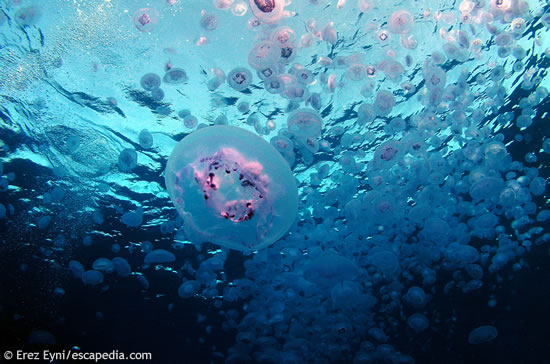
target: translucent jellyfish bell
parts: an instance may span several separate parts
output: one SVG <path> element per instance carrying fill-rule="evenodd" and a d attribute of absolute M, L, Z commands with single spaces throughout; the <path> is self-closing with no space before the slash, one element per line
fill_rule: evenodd
<path fill-rule="evenodd" d="M 388 22 L 388 28 L 391 33 L 398 34 L 405 34 L 410 32 L 414 24 L 414 20 L 412 16 L 408 11 L 404 10 L 398 10 L 391 15 Z"/>
<path fill-rule="evenodd" d="M 152 8 L 143 8 L 136 11 L 133 17 L 133 21 L 134 25 L 139 31 L 144 32 L 151 32 L 155 28 L 157 24 L 159 19 L 159 15 L 158 11 Z"/>
<path fill-rule="evenodd" d="M 269 24 L 276 23 L 282 18 L 285 2 L 284 0 L 249 0 L 249 4 L 252 11 L 255 16 L 262 21 Z"/>
<path fill-rule="evenodd" d="M 252 73 L 247 69 L 243 67 L 237 67 L 230 71 L 227 76 L 227 82 L 229 86 L 238 91 L 241 91 L 247 88 L 252 82 Z"/>
<path fill-rule="evenodd" d="M 165 182 L 171 199 L 179 213 L 184 218 L 184 228 L 188 239 L 196 243 L 209 242 L 242 251 L 256 250 L 270 245 L 286 233 L 294 221 L 297 213 L 298 195 L 294 177 L 286 161 L 274 147 L 253 133 L 240 128 L 222 125 L 198 129 L 186 137 L 176 145 L 167 163 Z"/>
<path fill-rule="evenodd" d="M 319 113 L 312 109 L 303 108 L 294 111 L 290 114 L 287 120 L 287 126 L 290 133 L 298 137 L 308 138 L 309 137 L 315 137 L 320 135 L 323 126 L 322 119 Z"/>
<path fill-rule="evenodd" d="M 181 68 L 171 68 L 171 69 L 167 71 L 163 77 L 163 82 L 167 84 L 174 85 L 183 83 L 188 81 L 188 77 L 185 70 Z"/>

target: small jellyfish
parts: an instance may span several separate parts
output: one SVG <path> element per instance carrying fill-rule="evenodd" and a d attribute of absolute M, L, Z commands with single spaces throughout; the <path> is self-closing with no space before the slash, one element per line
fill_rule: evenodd
<path fill-rule="evenodd" d="M 248 112 L 249 112 L 250 108 L 249 107 L 249 103 L 244 101 L 241 101 L 237 106 L 238 111 L 244 114 Z"/>
<path fill-rule="evenodd" d="M 252 82 L 252 73 L 247 69 L 243 67 L 238 67 L 233 69 L 228 73 L 227 78 L 227 82 L 230 87 L 238 91 L 245 90 Z"/>
<path fill-rule="evenodd" d="M 123 149 L 119 156 L 118 163 L 119 167 L 122 172 L 129 172 L 134 169 L 137 165 L 137 153 L 134 149 L 130 148 L 127 148 Z"/>
<path fill-rule="evenodd" d="M 208 79 L 207 86 L 210 91 L 215 91 L 221 84 L 225 82 L 226 78 L 226 76 L 223 70 L 214 67 L 210 69 L 211 75 L 212 73 L 212 78 Z"/>
<path fill-rule="evenodd" d="M 253 68 L 257 70 L 272 69 L 272 66 L 276 64 L 280 60 L 282 51 L 280 46 L 279 46 L 273 42 L 268 41 L 264 41 L 255 45 L 249 53 L 248 59 L 249 65 Z"/>
<path fill-rule="evenodd" d="M 346 78 L 353 81 L 360 81 L 365 79 L 368 75 L 368 71 L 366 66 L 362 64 L 353 64 L 348 67 L 348 68 L 346 72 Z"/>
<path fill-rule="evenodd" d="M 275 67 L 271 66 L 267 66 L 269 67 L 262 68 L 262 69 L 257 71 L 257 74 L 260 79 L 264 81 L 267 79 L 274 77 L 278 74 L 278 72 Z"/>
<path fill-rule="evenodd" d="M 320 114 L 316 111 L 312 109 L 303 108 L 294 111 L 288 116 L 287 121 L 287 127 L 289 132 L 294 135 L 298 137 L 306 138 L 311 137 L 315 137 L 320 135 L 323 126 L 323 122 Z"/>
<path fill-rule="evenodd" d="M 147 129 L 143 129 L 139 134 L 138 138 L 140 146 L 145 149 L 148 149 L 152 147 L 153 143 L 153 138 L 151 134 Z"/>
<path fill-rule="evenodd" d="M 464 62 L 468 59 L 468 55 L 466 51 L 463 49 L 457 47 L 454 43 L 448 42 L 447 42 L 442 47 L 446 55 L 451 59 L 453 59 L 459 62 Z"/>
<path fill-rule="evenodd" d="M 380 90 L 377 95 L 375 99 L 374 106 L 376 113 L 381 116 L 385 116 L 389 115 L 396 103 L 393 95 L 391 92 L 384 90 Z"/>
<path fill-rule="evenodd" d="M 224 114 L 220 114 L 214 121 L 214 125 L 228 125 L 228 120 L 226 115 Z"/>
<path fill-rule="evenodd" d="M 329 22 L 322 30 L 321 32 L 321 36 L 323 40 L 331 44 L 331 45 L 335 45 L 337 41 L 338 40 L 336 31 L 334 28 L 334 24 L 333 22 Z"/>
<path fill-rule="evenodd" d="M 232 14 L 236 16 L 243 16 L 247 13 L 248 9 L 248 7 L 245 2 L 241 0 L 237 0 L 233 5 L 231 9 Z"/>
<path fill-rule="evenodd" d="M 388 79 L 394 82 L 399 82 L 404 74 L 405 70 L 402 64 L 392 59 L 387 59 L 378 63 L 377 68 L 383 71 Z"/>
<path fill-rule="evenodd" d="M 133 20 L 134 25 L 139 31 L 144 32 L 151 32 L 156 26 L 158 22 L 159 18 L 159 14 L 156 9 L 150 8 L 143 8 L 138 10 L 134 13 Z"/>
<path fill-rule="evenodd" d="M 388 28 L 391 33 L 398 34 L 404 34 L 409 33 L 412 29 L 414 25 L 414 20 L 412 16 L 408 11 L 404 10 L 398 10 L 391 15 L 388 22 Z"/>
<path fill-rule="evenodd" d="M 249 5 L 253 13 L 257 18 L 266 23 L 271 24 L 278 22 L 282 17 L 285 4 L 285 0 L 249 0 Z"/>
<path fill-rule="evenodd" d="M 284 64 L 288 64 L 293 61 L 296 57 L 297 53 L 297 48 L 295 44 L 289 43 L 287 44 L 286 44 L 280 48 L 280 61 Z"/>
<path fill-rule="evenodd" d="M 142 88 L 147 91 L 152 91 L 159 88 L 161 83 L 161 77 L 154 73 L 148 73 L 141 77 L 140 83 Z"/>
<path fill-rule="evenodd" d="M 293 44 L 296 40 L 296 35 L 294 31 L 289 27 L 285 26 L 278 28 L 274 30 L 271 36 L 271 40 L 277 44 L 281 47 L 283 47 L 288 44 Z"/>
<path fill-rule="evenodd" d="M 513 32 L 520 35 L 523 33 L 526 27 L 525 20 L 522 18 L 515 18 L 510 24 L 512 32 Z"/>
<path fill-rule="evenodd" d="M 188 81 L 188 77 L 184 69 L 180 68 L 170 68 L 165 74 L 162 80 L 164 83 L 172 85 L 180 84 Z"/>
<path fill-rule="evenodd" d="M 151 95 L 152 99 L 156 101 L 160 101 L 164 99 L 165 94 L 163 90 L 160 88 L 156 88 L 151 91 Z"/>
<path fill-rule="evenodd" d="M 469 344 L 476 345 L 488 342 L 494 340 L 498 335 L 498 330 L 494 326 L 488 325 L 480 326 L 472 330 L 468 336 L 468 340 Z"/>
<path fill-rule="evenodd" d="M 363 103 L 359 108 L 357 112 L 357 121 L 358 125 L 362 126 L 373 121 L 376 117 L 376 113 L 372 104 L 367 103 Z"/>
<path fill-rule="evenodd" d="M 216 15 L 207 13 L 204 13 L 201 17 L 200 21 L 200 25 L 204 30 L 209 31 L 213 31 L 217 29 L 218 27 L 218 19 Z"/>
<path fill-rule="evenodd" d="M 186 128 L 190 129 L 194 129 L 197 125 L 198 123 L 198 121 L 196 117 L 190 114 L 186 116 L 185 116 L 183 120 L 183 122 Z"/>
<path fill-rule="evenodd" d="M 294 74 L 298 83 L 299 83 L 306 86 L 312 84 L 315 80 L 314 76 L 311 71 L 308 70 L 302 67 L 300 69 L 296 70 Z"/>
<path fill-rule="evenodd" d="M 414 313 L 408 318 L 407 322 L 410 328 L 414 330 L 416 333 L 424 331 L 429 327 L 429 322 L 425 315 L 417 313 Z"/>

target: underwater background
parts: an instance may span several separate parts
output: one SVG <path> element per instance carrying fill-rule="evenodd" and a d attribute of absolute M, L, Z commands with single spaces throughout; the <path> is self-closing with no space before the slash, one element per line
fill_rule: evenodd
<path fill-rule="evenodd" d="M 170 363 L 549 363 L 550 210 L 546 183 L 550 174 L 549 102 L 550 16 L 547 1 L 491 0 L 464 1 L 300 0 L 47 0 L 1 0 L 0 11 L 0 361 L 17 361 L 5 353 L 44 351 L 151 353 L 143 362 Z M 219 165 L 234 167 L 221 175 L 207 174 Z M 72 362 L 59 357 L 52 362 Z"/>

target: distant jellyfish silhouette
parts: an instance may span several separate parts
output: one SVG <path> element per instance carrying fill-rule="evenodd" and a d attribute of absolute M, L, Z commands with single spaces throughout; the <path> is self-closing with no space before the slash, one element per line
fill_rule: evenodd
<path fill-rule="evenodd" d="M 414 21 L 412 15 L 408 11 L 404 10 L 398 10 L 391 15 L 388 22 L 388 28 L 391 33 L 398 34 L 405 34 L 410 32 L 414 25 Z"/>
<path fill-rule="evenodd" d="M 126 148 L 121 152 L 119 156 L 118 163 L 119 167 L 122 172 L 129 172 L 135 168 L 137 164 L 137 153 L 134 149 L 128 148 Z"/>
<path fill-rule="evenodd" d="M 147 91 L 152 91 L 159 88 L 161 83 L 161 79 L 160 78 L 157 74 L 153 73 L 148 73 L 144 75 L 143 75 L 140 81 L 140 84 L 143 89 Z"/>
<path fill-rule="evenodd" d="M 134 13 L 133 20 L 134 25 L 139 31 L 144 32 L 151 32 L 155 28 L 157 24 L 159 19 L 159 15 L 158 11 L 152 8 L 143 8 L 138 10 Z"/>
<path fill-rule="evenodd" d="M 164 91 L 161 88 L 157 88 L 151 91 L 151 95 L 152 99 L 156 101 L 160 101 L 164 99 L 165 95 Z"/>
<path fill-rule="evenodd" d="M 147 149 L 151 148 L 153 144 L 153 138 L 151 134 L 147 129 L 143 129 L 139 134 L 138 139 L 139 139 L 139 143 L 142 148 Z"/>
<path fill-rule="evenodd" d="M 200 20 L 200 24 L 203 29 L 207 31 L 212 31 L 218 28 L 218 20 L 217 16 L 213 14 L 206 13 L 202 15 Z"/>
<path fill-rule="evenodd" d="M 188 81 L 188 77 L 184 69 L 180 68 L 171 68 L 171 69 L 167 71 L 163 77 L 163 82 L 167 84 L 174 85 L 183 83 Z"/>
<path fill-rule="evenodd" d="M 267 68 L 277 63 L 281 57 L 281 47 L 274 42 L 266 41 L 258 43 L 253 47 L 249 53 L 248 60 L 250 66 L 257 70 L 262 70 Z M 266 76 L 269 77 L 270 75 Z"/>
<path fill-rule="evenodd" d="M 253 133 L 237 127 L 220 125 L 198 129 L 186 137 L 176 145 L 168 161 L 166 169 L 166 185 L 171 199 L 184 221 L 184 227 L 187 239 L 197 243 L 208 242 L 243 251 L 256 250 L 272 244 L 285 234 L 295 220 L 298 202 L 297 188 L 294 177 L 287 163 L 274 147 Z"/>
<path fill-rule="evenodd" d="M 287 126 L 290 133 L 298 137 L 314 137 L 320 135 L 323 126 L 322 119 L 320 115 L 316 110 L 303 108 L 294 111 L 290 114 L 287 120 Z"/>

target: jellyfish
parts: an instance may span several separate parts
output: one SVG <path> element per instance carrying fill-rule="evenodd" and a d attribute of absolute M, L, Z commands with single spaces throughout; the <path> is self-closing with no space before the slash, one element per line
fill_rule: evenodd
<path fill-rule="evenodd" d="M 201 17 L 200 21 L 200 25 L 204 30 L 209 31 L 214 31 L 218 26 L 218 19 L 216 15 L 207 13 L 204 13 Z"/>
<path fill-rule="evenodd" d="M 218 68 L 211 68 L 210 71 L 212 75 L 212 78 L 208 79 L 207 86 L 210 91 L 214 91 L 226 80 L 226 76 L 223 70 L 222 70 Z"/>
<path fill-rule="evenodd" d="M 303 108 L 294 111 L 289 115 L 287 119 L 287 123 L 288 131 L 292 134 L 298 137 L 306 138 L 311 137 L 315 137 L 320 135 L 323 126 L 323 122 L 321 117 L 319 113 L 312 109 Z"/>
<path fill-rule="evenodd" d="M 257 70 L 257 74 L 260 79 L 264 81 L 267 79 L 268 79 L 277 75 L 278 73 L 278 71 L 276 67 L 274 66 L 267 66 L 267 67 Z"/>
<path fill-rule="evenodd" d="M 167 71 L 163 77 L 162 81 L 167 84 L 174 85 L 183 83 L 188 81 L 188 77 L 184 69 L 180 68 L 172 68 Z"/>
<path fill-rule="evenodd" d="M 125 148 L 127 149 L 123 149 L 119 156 L 118 163 L 119 167 L 122 172 L 129 172 L 134 169 L 137 165 L 137 153 L 134 149 L 130 148 Z"/>
<path fill-rule="evenodd" d="M 150 251 L 145 257 L 144 260 L 145 265 L 146 264 L 162 264 L 174 262 L 176 259 L 175 255 L 172 253 L 163 249 L 158 249 Z"/>
<path fill-rule="evenodd" d="M 248 112 L 249 112 L 250 108 L 249 107 L 249 103 L 244 101 L 241 101 L 237 106 L 238 111 L 244 114 Z"/>
<path fill-rule="evenodd" d="M 294 146 L 293 142 L 289 139 L 283 136 L 279 135 L 278 135 L 271 138 L 270 142 L 275 148 L 277 150 L 282 154 L 292 152 L 294 147 Z"/>
<path fill-rule="evenodd" d="M 142 129 L 144 130 L 141 130 L 138 137 L 139 143 L 142 148 L 147 149 L 151 148 L 153 144 L 153 138 L 151 134 L 147 129 Z"/>
<path fill-rule="evenodd" d="M 498 335 L 498 330 L 494 326 L 488 325 L 483 325 L 485 326 L 480 326 L 472 330 L 468 336 L 468 340 L 469 344 L 475 345 L 484 343 L 494 340 Z"/>
<path fill-rule="evenodd" d="M 133 20 L 134 25 L 139 31 L 144 32 L 149 32 L 153 31 L 157 24 L 159 19 L 159 14 L 157 10 L 153 8 L 141 8 L 134 13 Z"/>
<path fill-rule="evenodd" d="M 186 237 L 195 243 L 209 242 L 242 251 L 257 250 L 272 244 L 285 234 L 293 223 L 297 215 L 298 195 L 294 177 L 287 163 L 274 147 L 256 135 L 243 129 L 229 126 L 213 126 L 200 129 L 185 137 L 173 150 L 167 164 L 166 173 L 166 185 L 171 199 L 183 220 Z"/>
<path fill-rule="evenodd" d="M 377 68 L 383 71 L 388 79 L 394 82 L 399 82 L 401 79 L 405 71 L 402 64 L 392 59 L 387 59 L 378 63 Z"/>
<path fill-rule="evenodd" d="M 346 78 L 353 81 L 359 81 L 363 80 L 368 76 L 368 72 L 367 67 L 362 64 L 351 64 L 348 68 L 346 72 Z"/>
<path fill-rule="evenodd" d="M 233 69 L 228 73 L 227 78 L 227 82 L 230 87 L 238 91 L 245 90 L 252 82 L 252 73 L 247 69 L 243 67 L 238 67 Z"/>
<path fill-rule="evenodd" d="M 284 0 L 249 0 L 249 5 L 254 15 L 263 22 L 268 24 L 272 24 L 277 22 L 282 18 L 285 2 Z"/>
<path fill-rule="evenodd" d="M 409 317 L 407 321 L 408 325 L 416 332 L 421 332 L 426 330 L 429 326 L 429 322 L 425 315 L 419 313 L 415 313 L 410 316 Z"/>
<path fill-rule="evenodd" d="M 198 119 L 194 116 L 190 114 L 184 117 L 183 122 L 186 128 L 190 129 L 194 129 L 197 125 L 198 123 Z"/>
<path fill-rule="evenodd" d="M 141 77 L 140 83 L 142 88 L 147 91 L 152 91 L 159 88 L 161 83 L 161 81 L 160 76 L 154 73 L 148 73 Z"/>
<path fill-rule="evenodd" d="M 468 55 L 466 51 L 463 49 L 457 47 L 454 43 L 448 42 L 447 42 L 442 47 L 446 55 L 451 59 L 453 59 L 459 62 L 464 62 L 468 59 Z"/>
<path fill-rule="evenodd" d="M 248 59 L 249 65 L 253 68 L 257 70 L 261 70 L 268 69 L 272 70 L 272 66 L 276 64 L 280 60 L 282 51 L 280 46 L 279 46 L 273 42 L 267 41 L 262 42 L 258 43 L 253 47 L 249 53 Z"/>
<path fill-rule="evenodd" d="M 379 116 L 385 116 L 389 115 L 396 103 L 393 95 L 391 92 L 384 90 L 380 90 L 377 95 L 375 99 L 374 105 L 374 109 Z"/>
<path fill-rule="evenodd" d="M 164 99 L 165 94 L 163 90 L 160 88 L 156 88 L 151 91 L 151 95 L 152 99 L 156 101 L 160 101 Z"/>
<path fill-rule="evenodd" d="M 119 257 L 116 257 L 112 259 L 112 263 L 114 268 L 114 271 L 121 277 L 128 277 L 131 273 L 131 267 L 127 261 L 123 258 Z"/>
<path fill-rule="evenodd" d="M 409 33 L 412 29 L 414 25 L 414 21 L 412 15 L 408 11 L 404 10 L 398 10 L 391 15 L 388 22 L 388 28 L 391 33 L 398 34 L 404 34 Z"/>
<path fill-rule="evenodd" d="M 237 0 L 233 5 L 231 9 L 232 14 L 236 16 L 244 16 L 248 10 L 248 7 L 245 2 L 241 0 Z"/>
<path fill-rule="evenodd" d="M 301 67 L 296 70 L 295 70 L 294 74 L 298 83 L 299 83 L 306 86 L 311 85 L 315 80 L 315 78 L 311 71 L 308 70 L 302 67 Z"/>
<path fill-rule="evenodd" d="M 280 52 L 280 61 L 284 64 L 288 64 L 293 61 L 296 57 L 297 53 L 297 48 L 295 44 L 291 43 L 288 43 L 281 47 Z"/>
<path fill-rule="evenodd" d="M 322 29 L 321 34 L 322 39 L 332 45 L 335 45 L 337 41 L 337 34 L 335 29 L 334 28 L 334 22 L 330 22 Z"/>
<path fill-rule="evenodd" d="M 446 81 L 446 74 L 443 69 L 437 66 L 433 66 L 426 62 L 423 70 L 426 87 L 430 90 L 435 89 L 443 89 L 445 85 Z"/>
<path fill-rule="evenodd" d="M 112 273 L 114 270 L 114 266 L 111 260 L 110 260 L 106 258 L 98 258 L 93 262 L 92 267 L 94 270 L 108 273 Z"/>
<path fill-rule="evenodd" d="M 373 121 L 376 117 L 376 113 L 372 104 L 366 103 L 362 103 L 357 112 L 357 121 L 358 125 L 362 126 Z"/>

